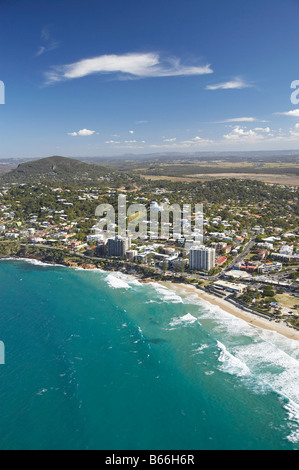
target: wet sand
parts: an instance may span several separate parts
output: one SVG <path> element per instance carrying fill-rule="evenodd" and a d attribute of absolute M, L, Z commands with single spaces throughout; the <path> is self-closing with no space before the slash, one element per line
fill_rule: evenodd
<path fill-rule="evenodd" d="M 226 312 L 235 316 L 245 321 L 254 326 L 274 331 L 290 339 L 299 341 L 299 331 L 287 325 L 281 321 L 277 322 L 274 320 L 267 319 L 241 309 L 227 301 L 214 295 L 203 291 L 195 287 L 190 285 L 168 282 L 161 282 L 161 284 L 171 289 L 178 291 L 183 295 L 185 295 L 189 293 L 193 295 L 197 295 L 199 299 L 219 307 Z"/>

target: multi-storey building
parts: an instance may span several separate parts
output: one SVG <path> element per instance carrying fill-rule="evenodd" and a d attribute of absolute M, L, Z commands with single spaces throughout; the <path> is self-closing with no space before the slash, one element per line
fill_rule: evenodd
<path fill-rule="evenodd" d="M 118 236 L 114 237 L 116 238 L 108 239 L 108 256 L 113 256 L 120 257 L 125 256 L 126 252 L 130 249 L 131 245 L 131 239 L 128 237 L 123 238 Z"/>
<path fill-rule="evenodd" d="M 201 247 L 191 249 L 189 255 L 189 266 L 190 270 L 202 270 L 209 271 L 215 267 L 215 254 L 216 252 L 214 248 L 210 248 L 203 246 L 199 246 Z"/>

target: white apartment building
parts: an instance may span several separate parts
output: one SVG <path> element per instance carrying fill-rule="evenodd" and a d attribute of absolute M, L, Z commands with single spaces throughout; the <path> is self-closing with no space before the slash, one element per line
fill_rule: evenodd
<path fill-rule="evenodd" d="M 203 246 L 196 248 L 191 248 L 189 254 L 189 266 L 190 270 L 202 270 L 209 271 L 215 267 L 216 257 L 216 252 L 214 248 L 210 248 Z"/>

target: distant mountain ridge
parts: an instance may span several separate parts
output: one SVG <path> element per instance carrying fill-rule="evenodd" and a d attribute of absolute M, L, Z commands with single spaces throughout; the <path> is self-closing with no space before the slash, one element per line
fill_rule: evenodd
<path fill-rule="evenodd" d="M 46 181 L 58 182 L 62 182 L 66 183 L 70 182 L 78 184 L 85 181 L 107 180 L 111 178 L 113 172 L 109 168 L 96 164 L 91 164 L 82 162 L 76 159 L 59 156 L 53 156 L 42 159 L 31 161 L 19 164 L 18 167 L 0 177 L 0 182 L 5 183 L 34 183 Z M 114 176 L 121 176 L 121 173 L 113 171 Z"/>

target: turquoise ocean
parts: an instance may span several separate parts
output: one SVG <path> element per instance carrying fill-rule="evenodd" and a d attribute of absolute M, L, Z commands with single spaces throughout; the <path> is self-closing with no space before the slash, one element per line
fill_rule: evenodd
<path fill-rule="evenodd" d="M 93 271 L 46 265 L 37 261 L 0 260 L 0 339 L 5 345 L 5 364 L 0 366 L 0 449 L 199 450 L 299 450 L 299 343 L 273 332 L 257 328 L 179 289 L 168 289 L 156 283 L 142 284 L 132 277 L 113 272 Z"/>

